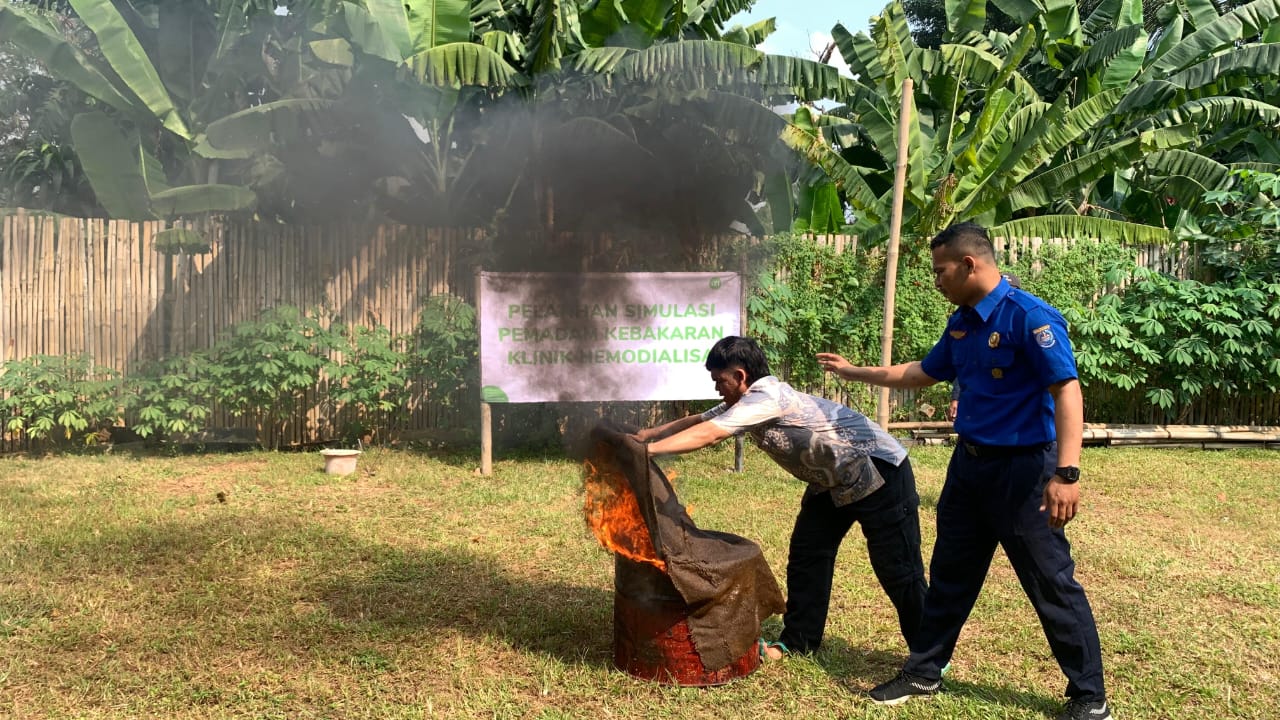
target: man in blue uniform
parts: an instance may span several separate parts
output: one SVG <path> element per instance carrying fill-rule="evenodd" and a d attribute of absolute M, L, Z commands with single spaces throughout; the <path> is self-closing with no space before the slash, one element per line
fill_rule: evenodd
<path fill-rule="evenodd" d="M 948 664 L 960 633 L 982 587 L 997 545 L 1002 546 L 1038 615 L 1054 655 L 1067 679 L 1067 706 L 1057 720 L 1109 720 L 1098 634 L 1086 593 L 1073 576 L 1074 565 L 1063 529 L 1077 513 L 1079 469 L 1083 424 L 1083 404 L 1073 355 L 1061 313 L 1038 298 L 1008 285 L 996 267 L 993 248 L 984 227 L 962 222 L 939 233 L 931 242 L 935 286 L 959 309 L 950 317 L 943 336 L 922 361 L 886 367 L 855 367 L 838 354 L 818 354 L 821 366 L 845 379 L 898 388 L 923 387 L 941 381 L 958 381 L 963 386 L 955 428 L 959 437 L 937 505 L 937 533 L 923 618 L 902 672 L 869 692 L 876 703 L 893 705 L 918 695 L 931 695 L 941 688 L 941 669 Z"/>
<path fill-rule="evenodd" d="M 898 614 L 900 629 L 909 646 L 918 627 L 926 589 L 918 515 L 919 500 L 910 463 L 903 445 L 865 416 L 838 403 L 797 391 L 771 374 L 763 350 L 750 338 L 731 336 L 719 340 L 708 353 L 705 365 L 723 402 L 704 413 L 691 415 L 635 434 L 655 454 L 685 453 L 708 446 L 731 436 L 745 433 L 780 466 L 808 485 L 791 535 L 787 568 L 788 594 L 780 641 L 761 648 L 774 660 L 786 652 L 813 652 L 823 641 L 838 548 L 855 521 L 861 525 L 872 569 Z"/>

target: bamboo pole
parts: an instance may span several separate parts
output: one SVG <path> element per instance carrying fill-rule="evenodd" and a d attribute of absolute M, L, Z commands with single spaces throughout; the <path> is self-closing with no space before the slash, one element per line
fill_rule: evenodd
<path fill-rule="evenodd" d="M 912 105 L 913 79 L 905 78 L 902 88 L 898 133 L 898 147 L 889 242 L 887 251 L 881 350 L 880 365 L 887 366 L 891 363 L 896 292 L 897 269 L 901 229 L 902 209 L 904 199 L 908 156 L 908 132 Z M 890 387 L 880 387 L 877 409 L 877 422 L 883 427 L 888 428 L 890 413 Z"/>
<path fill-rule="evenodd" d="M 493 443 L 492 434 L 492 414 L 490 404 L 482 400 L 480 408 L 481 420 L 481 466 L 480 470 L 482 476 L 491 476 L 493 463 L 492 452 Z M 477 271 L 475 277 L 475 298 L 477 335 L 482 336 L 483 323 L 482 304 L 482 271 Z"/>

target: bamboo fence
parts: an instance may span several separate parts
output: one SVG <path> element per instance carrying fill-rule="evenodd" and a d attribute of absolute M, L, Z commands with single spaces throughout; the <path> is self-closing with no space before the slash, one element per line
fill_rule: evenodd
<path fill-rule="evenodd" d="M 346 323 L 387 327 L 394 335 L 412 332 L 425 298 L 446 293 L 474 301 L 472 257 L 482 238 L 479 230 L 381 225 L 290 226 L 267 223 L 234 223 L 208 219 L 180 224 L 203 233 L 210 242 L 209 252 L 168 254 L 157 249 L 156 234 L 172 224 L 73 218 L 19 210 L 3 215 L 0 239 L 0 363 L 40 355 L 87 355 L 95 364 L 128 374 L 147 362 L 211 346 L 225 330 L 239 322 L 255 318 L 264 309 L 282 305 L 320 309 Z M 1183 420 L 1196 423 L 1276 423 L 1280 418 L 1280 401 L 1275 398 L 1207 398 Z M 557 236 L 560 256 L 573 249 L 584 270 L 618 270 L 628 249 L 608 236 Z M 1138 248 L 1141 263 L 1186 278 L 1195 259 L 1186 245 Z M 314 407 L 288 429 L 285 444 L 315 441 L 326 431 L 321 408 Z M 430 402 L 411 408 L 407 425 L 412 431 L 439 427 L 449 414 Z M 726 238 L 709 238 L 693 245 L 679 262 L 711 267 Z M 996 240 L 1000 257 L 1010 260 L 1060 241 L 1025 238 Z M 857 237 L 823 236 L 816 239 L 843 252 L 857 251 Z M 1154 422 L 1142 414 L 1149 411 L 1137 397 L 1119 422 Z M 237 421 L 219 413 L 211 424 L 233 426 Z"/>

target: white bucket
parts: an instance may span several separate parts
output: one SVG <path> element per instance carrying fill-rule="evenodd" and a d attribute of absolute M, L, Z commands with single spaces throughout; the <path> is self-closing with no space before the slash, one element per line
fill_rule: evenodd
<path fill-rule="evenodd" d="M 360 450 L 346 449 L 326 449 L 321 451 L 325 464 L 325 473 L 332 475 L 347 475 L 355 472 L 357 459 L 361 452 Z"/>

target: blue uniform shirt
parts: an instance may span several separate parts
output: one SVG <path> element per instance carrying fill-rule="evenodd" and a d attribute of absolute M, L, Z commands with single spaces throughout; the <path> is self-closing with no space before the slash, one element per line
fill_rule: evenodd
<path fill-rule="evenodd" d="M 1055 440 L 1054 403 L 1047 387 L 1077 377 L 1076 364 L 1061 313 L 1034 295 L 1012 287 L 1003 280 L 973 308 L 960 308 L 950 316 L 944 335 L 921 362 L 923 371 L 940 382 L 958 380 L 962 388 L 955 428 L 961 439 L 980 445 L 1027 446 Z"/>

